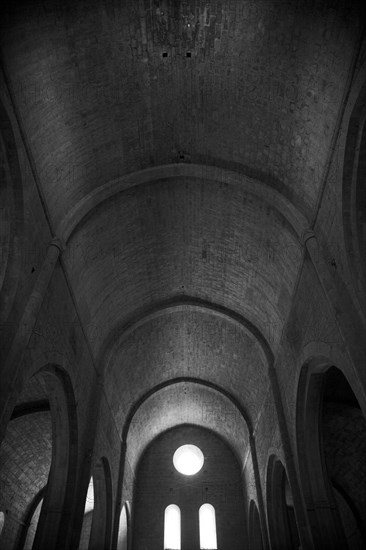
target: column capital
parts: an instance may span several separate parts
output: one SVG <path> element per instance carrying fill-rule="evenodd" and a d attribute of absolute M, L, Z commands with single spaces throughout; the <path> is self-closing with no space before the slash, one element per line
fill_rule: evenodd
<path fill-rule="evenodd" d="M 308 228 L 304 230 L 301 235 L 301 242 L 305 247 L 308 240 L 314 238 L 316 241 L 316 236 L 313 230 L 309 228 Z"/>
<path fill-rule="evenodd" d="M 48 246 L 53 246 L 57 248 L 60 252 L 61 253 L 65 251 L 66 247 L 66 245 L 62 239 L 56 236 L 48 243 Z"/>

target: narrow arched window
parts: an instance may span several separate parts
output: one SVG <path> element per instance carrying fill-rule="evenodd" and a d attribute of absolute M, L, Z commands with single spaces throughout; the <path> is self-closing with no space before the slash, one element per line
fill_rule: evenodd
<path fill-rule="evenodd" d="M 177 505 L 171 504 L 165 509 L 164 526 L 164 550 L 181 550 L 181 514 L 180 509 Z"/>
<path fill-rule="evenodd" d="M 123 506 L 122 510 L 121 510 L 119 527 L 118 534 L 117 550 L 128 550 L 128 544 L 129 532 L 128 534 L 129 523 L 128 502 L 126 501 Z"/>
<path fill-rule="evenodd" d="M 93 519 L 94 507 L 94 484 L 93 477 L 91 477 L 90 480 L 85 501 L 84 514 L 79 544 L 78 550 L 84 550 L 88 549 L 90 542 L 91 531 Z"/>
<path fill-rule="evenodd" d="M 200 550 L 217 550 L 216 520 L 214 507 L 210 504 L 206 503 L 200 507 L 199 512 L 199 522 L 200 544 Z"/>

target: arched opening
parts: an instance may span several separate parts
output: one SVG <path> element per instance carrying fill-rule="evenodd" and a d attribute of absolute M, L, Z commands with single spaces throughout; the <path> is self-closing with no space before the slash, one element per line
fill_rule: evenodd
<path fill-rule="evenodd" d="M 366 467 L 364 458 L 366 451 L 366 422 L 354 393 L 343 373 L 338 368 L 314 363 L 303 368 L 300 380 L 297 411 L 298 455 L 303 489 L 315 546 L 320 549 L 360 549 L 365 547 L 366 501 Z"/>
<path fill-rule="evenodd" d="M 130 516 L 129 503 L 126 501 L 123 506 L 121 511 L 119 525 L 117 546 L 117 550 L 130 550 Z"/>
<path fill-rule="evenodd" d="M 249 513 L 249 546 L 250 550 L 263 550 L 263 542 L 259 514 L 257 506 L 253 500 L 250 502 Z"/>
<path fill-rule="evenodd" d="M 181 550 L 181 512 L 179 507 L 175 504 L 171 504 L 166 507 L 164 514 L 164 550 Z"/>
<path fill-rule="evenodd" d="M 101 548 L 109 548 L 111 540 L 112 499 L 112 488 L 110 468 L 107 460 L 104 457 L 96 463 L 93 469 L 93 475 L 89 486 L 90 492 L 89 496 L 93 501 L 93 507 L 90 511 L 89 517 L 84 514 L 84 521 L 87 520 L 87 524 L 91 523 L 88 550 L 98 550 Z M 87 496 L 86 505 L 86 510 L 88 502 Z"/>
<path fill-rule="evenodd" d="M 210 503 L 205 503 L 200 507 L 199 512 L 199 522 L 200 544 L 200 550 L 217 550 L 217 541 L 216 522 L 216 518 L 215 509 Z"/>
<path fill-rule="evenodd" d="M 46 547 L 50 549 L 55 547 L 70 527 L 69 518 L 74 496 L 77 458 L 77 427 L 76 406 L 71 382 L 67 374 L 60 368 L 50 366 L 40 371 L 40 375 L 44 379 L 49 397 L 52 422 L 52 458 L 51 467 L 34 543 L 33 550 L 41 549 Z"/>
<path fill-rule="evenodd" d="M 267 503 L 269 530 L 272 550 L 292 550 L 300 547 L 300 541 L 295 516 L 292 495 L 286 472 L 284 467 L 279 459 L 272 455 L 269 461 L 267 473 Z"/>
<path fill-rule="evenodd" d="M 40 548 L 54 548 L 62 531 L 65 537 L 74 492 L 77 440 L 76 421 L 71 384 L 66 374 L 57 367 L 48 367 L 39 371 L 27 381 L 24 386 L 7 427 L 0 451 L 0 479 L 2 488 L 0 499 L 0 507 L 5 510 L 7 518 L 0 543 L 6 548 L 16 548 L 20 550 L 30 547 L 34 550 Z"/>
<path fill-rule="evenodd" d="M 1 541 L 5 549 L 17 546 L 20 550 L 24 548 L 25 539 L 28 533 L 33 542 L 38 523 L 39 515 L 29 517 L 29 510 L 40 492 L 47 483 L 51 467 L 52 453 L 52 427 L 50 411 L 40 411 L 13 418 L 9 423 L 0 450 L 0 462 L 1 506 L 6 512 L 7 521 Z"/>

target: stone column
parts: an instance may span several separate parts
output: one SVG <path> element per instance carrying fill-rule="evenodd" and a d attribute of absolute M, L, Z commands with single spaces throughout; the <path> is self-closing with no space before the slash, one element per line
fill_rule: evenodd
<path fill-rule="evenodd" d="M 353 368 L 351 372 L 353 385 L 359 389 L 358 397 L 360 405 L 364 415 L 366 416 L 366 369 L 363 368 L 366 362 L 366 347 L 364 343 L 365 335 L 365 326 L 353 302 L 353 300 L 341 275 L 337 273 L 337 264 L 335 260 L 327 261 L 323 258 L 323 253 L 315 234 L 312 230 L 308 230 L 303 233 L 302 239 L 324 293 L 325 298 L 329 305 L 332 312 L 341 337 Z"/>
<path fill-rule="evenodd" d="M 115 511 L 113 527 L 112 539 L 112 543 L 111 550 L 117 550 L 119 528 L 120 516 L 122 508 L 122 495 L 124 474 L 125 466 L 125 462 L 127 450 L 127 443 L 124 439 L 121 443 L 120 459 L 119 466 L 118 484 L 117 491 Z M 131 536 L 131 533 L 128 534 Z"/>
<path fill-rule="evenodd" d="M 302 496 L 296 470 L 284 411 L 283 407 L 281 394 L 277 377 L 277 373 L 273 364 L 269 366 L 268 372 L 274 401 L 276 410 L 286 463 L 287 474 L 292 493 L 297 526 L 302 550 L 312 550 L 314 547 L 309 528 L 305 508 L 302 500 Z"/>
<path fill-rule="evenodd" d="M 97 432 L 99 420 L 101 402 L 104 390 L 104 381 L 103 376 L 98 373 L 95 380 L 94 387 L 89 404 L 89 410 L 87 426 L 82 447 L 84 450 L 83 456 L 79 466 L 79 478 L 77 490 L 75 492 L 75 503 L 72 518 L 72 527 L 70 535 L 70 545 L 65 547 L 78 548 L 83 523 L 85 503 L 90 480 L 93 473 L 92 468 L 94 460 L 100 458 L 95 456 L 95 447 L 97 440 Z"/>
<path fill-rule="evenodd" d="M 63 247 L 59 239 L 53 239 L 48 246 L 45 259 L 35 281 L 33 288 L 26 304 L 7 356 L 0 372 L 1 379 L 0 400 L 0 443 L 2 440 L 10 417 L 14 406 L 13 402 L 15 389 L 19 381 L 19 373 L 21 366 L 24 353 L 29 343 L 47 290 L 56 264 Z"/>
<path fill-rule="evenodd" d="M 251 433 L 249 438 L 252 460 L 255 480 L 256 490 L 258 505 L 260 520 L 260 524 L 262 536 L 264 550 L 269 550 L 270 546 L 269 545 L 268 533 L 263 495 L 260 480 L 259 468 L 254 435 Z M 250 528 L 249 524 L 247 528 Z"/>

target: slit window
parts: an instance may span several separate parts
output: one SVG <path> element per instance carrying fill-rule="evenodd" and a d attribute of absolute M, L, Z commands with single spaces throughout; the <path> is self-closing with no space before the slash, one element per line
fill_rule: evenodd
<path fill-rule="evenodd" d="M 89 513 L 89 512 L 93 511 L 94 507 L 94 494 L 93 477 L 91 477 L 90 482 L 88 488 L 85 505 L 84 511 L 84 515 Z"/>
<path fill-rule="evenodd" d="M 181 550 L 181 514 L 180 509 L 176 504 L 171 504 L 165 509 L 164 522 L 164 550 Z"/>
<path fill-rule="evenodd" d="M 199 512 L 199 523 L 200 545 L 200 550 L 217 550 L 217 543 L 216 524 L 215 509 L 211 504 L 205 503 L 200 507 Z"/>
<path fill-rule="evenodd" d="M 4 512 L 0 511 L 0 536 L 3 530 L 5 521 L 5 517 Z"/>

